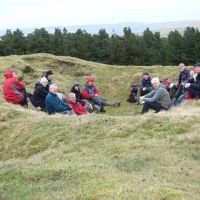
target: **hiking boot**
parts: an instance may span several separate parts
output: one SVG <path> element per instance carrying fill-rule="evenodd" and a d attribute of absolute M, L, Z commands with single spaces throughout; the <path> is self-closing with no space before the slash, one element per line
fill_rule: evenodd
<path fill-rule="evenodd" d="M 41 107 L 37 106 L 39 107 L 34 107 L 34 111 L 35 110 L 39 112 L 41 111 Z"/>
<path fill-rule="evenodd" d="M 120 101 L 114 101 L 116 102 L 110 101 L 105 100 L 105 102 L 104 100 L 102 105 L 104 106 L 108 106 L 119 107 L 120 105 Z"/>
<path fill-rule="evenodd" d="M 101 112 L 106 112 L 103 106 L 101 106 L 100 111 Z"/>
<path fill-rule="evenodd" d="M 120 101 L 117 101 L 113 103 L 113 107 L 119 107 L 121 103 Z"/>
<path fill-rule="evenodd" d="M 93 108 L 94 108 L 94 112 L 100 112 L 101 108 L 100 106 L 96 105 L 94 105 Z"/>
<path fill-rule="evenodd" d="M 178 99 L 174 98 L 171 100 L 171 106 L 176 106 L 177 104 L 177 100 Z"/>
<path fill-rule="evenodd" d="M 135 98 L 135 102 L 136 104 L 140 104 L 140 102 L 139 98 Z"/>

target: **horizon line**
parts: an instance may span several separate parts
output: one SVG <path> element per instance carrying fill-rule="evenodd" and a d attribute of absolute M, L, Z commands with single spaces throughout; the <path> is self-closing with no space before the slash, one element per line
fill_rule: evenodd
<path fill-rule="evenodd" d="M 155 22 L 143 22 L 127 21 L 114 23 L 110 23 L 104 24 L 105 23 L 95 24 L 85 24 L 69 25 L 60 25 L 42 26 L 34 27 L 36 26 L 28 27 L 19 27 L 7 28 L 9 27 L 5 28 L 0 28 L 1 32 L 2 30 L 6 30 L 23 29 L 31 29 L 35 28 L 33 29 L 42 28 L 49 28 L 64 27 L 62 28 L 69 27 L 86 26 L 99 26 L 104 25 L 102 26 L 107 25 L 116 25 L 128 23 L 139 24 L 148 25 L 157 24 L 161 24 L 182 22 L 200 22 L 200 20 L 196 20 L 197 19 L 193 20 L 179 20 L 171 21 Z"/>

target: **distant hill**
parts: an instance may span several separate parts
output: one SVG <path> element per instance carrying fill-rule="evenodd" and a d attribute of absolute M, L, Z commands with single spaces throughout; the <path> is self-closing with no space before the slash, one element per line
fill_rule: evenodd
<path fill-rule="evenodd" d="M 161 36 L 167 36 L 169 32 L 175 30 L 176 28 L 179 32 L 183 33 L 186 27 L 191 26 L 196 28 L 200 28 L 200 20 L 198 21 L 177 21 L 158 23 L 144 23 L 130 22 L 126 22 L 114 24 L 102 24 L 86 25 L 66 26 L 57 26 L 59 27 L 54 26 L 50 27 L 45 27 L 45 28 L 49 33 L 53 33 L 56 27 L 62 29 L 65 28 L 70 32 L 74 32 L 78 29 L 86 30 L 88 33 L 95 34 L 101 29 L 106 29 L 107 33 L 111 34 L 110 35 L 114 33 L 118 35 L 123 35 L 123 28 L 126 27 L 130 27 L 132 31 L 133 32 L 140 35 L 147 27 L 151 30 L 155 32 L 155 31 L 159 31 L 161 34 Z M 25 35 L 26 35 L 34 31 L 35 27 L 29 28 L 20 28 L 19 26 L 20 31 L 21 29 Z M 4 35 L 6 31 L 5 29 L 1 30 L 0 31 L 0 36 Z"/>

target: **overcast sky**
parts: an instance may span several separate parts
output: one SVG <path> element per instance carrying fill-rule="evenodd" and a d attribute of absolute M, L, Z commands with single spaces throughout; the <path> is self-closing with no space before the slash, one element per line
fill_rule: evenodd
<path fill-rule="evenodd" d="M 125 22 L 142 22 L 146 23 L 161 22 L 184 20 L 200 20 L 200 0 L 0 0 L 0 29 L 33 27 L 34 28 L 54 26 L 82 25 L 95 24 L 107 24 Z"/>

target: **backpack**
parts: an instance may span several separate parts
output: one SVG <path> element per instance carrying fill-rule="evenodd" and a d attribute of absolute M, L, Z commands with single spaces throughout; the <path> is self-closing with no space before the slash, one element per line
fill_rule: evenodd
<path fill-rule="evenodd" d="M 136 97 L 134 93 L 132 93 L 128 96 L 130 97 L 126 100 L 131 103 L 135 103 L 136 101 Z"/>

